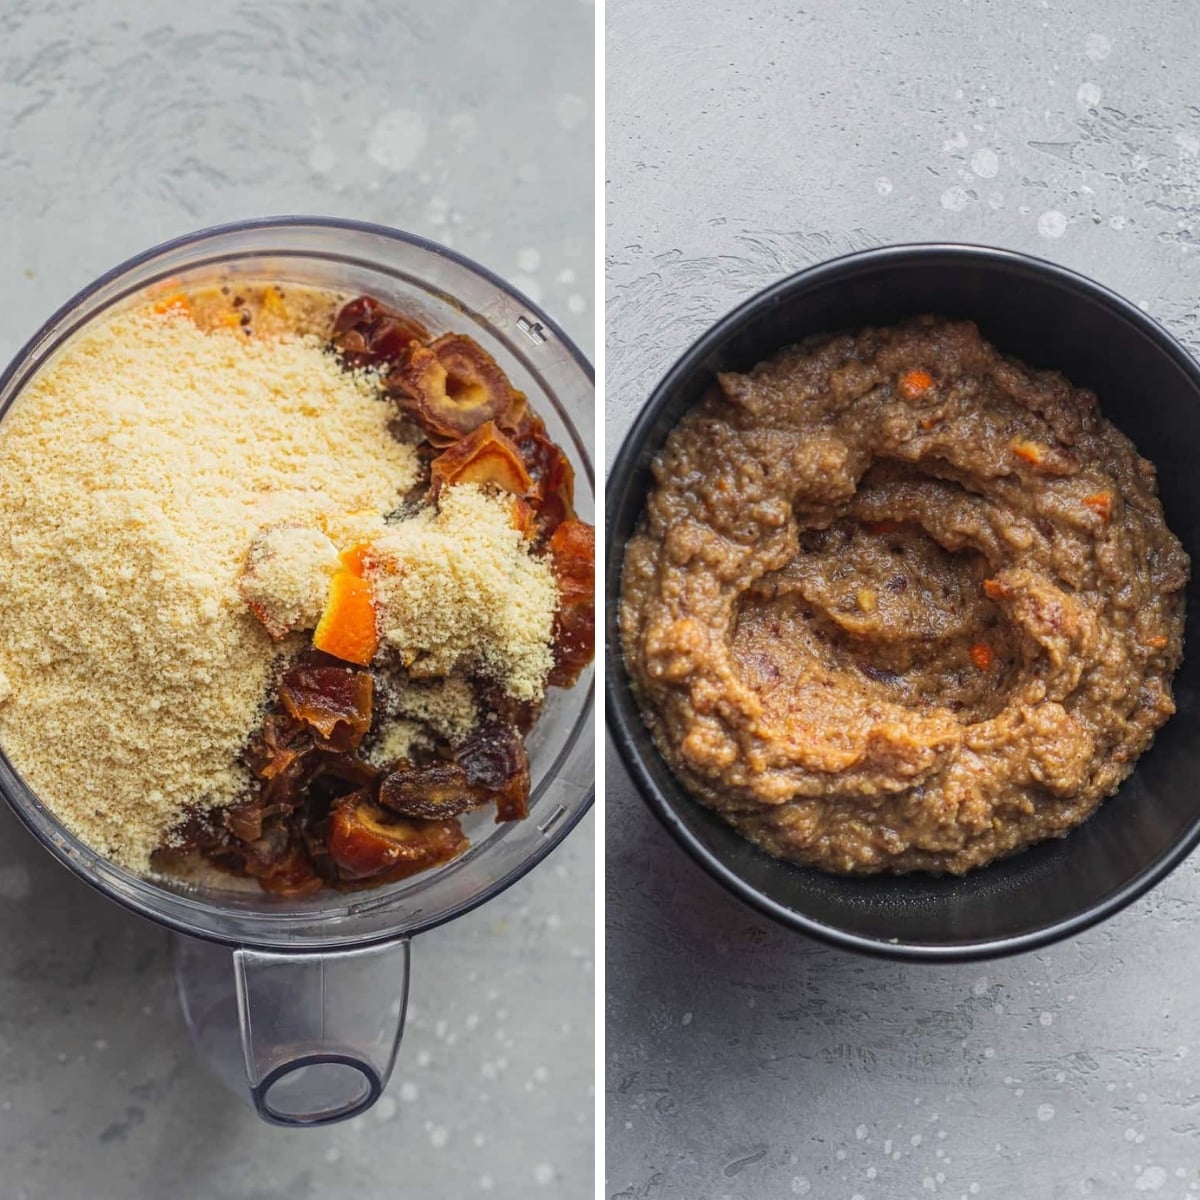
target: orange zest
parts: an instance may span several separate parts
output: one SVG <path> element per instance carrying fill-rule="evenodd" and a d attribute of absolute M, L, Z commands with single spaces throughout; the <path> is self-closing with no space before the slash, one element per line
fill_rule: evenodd
<path fill-rule="evenodd" d="M 998 580 L 992 579 L 988 579 L 983 581 L 982 587 L 985 594 L 990 600 L 997 601 L 1002 599 L 1008 594 L 1006 588 Z"/>
<path fill-rule="evenodd" d="M 992 666 L 994 659 L 994 654 L 992 649 L 987 643 L 977 642 L 970 647 L 969 653 L 973 663 L 980 671 L 986 671 Z"/>
<path fill-rule="evenodd" d="M 1108 492 L 1100 492 L 1083 497 L 1082 503 L 1089 509 L 1097 514 L 1106 526 L 1110 522 L 1112 510 L 1112 495 Z"/>
<path fill-rule="evenodd" d="M 1145 645 L 1152 649 L 1158 650 L 1165 649 L 1170 641 L 1166 635 L 1159 635 L 1146 639 Z"/>
<path fill-rule="evenodd" d="M 326 607 L 313 635 L 313 644 L 317 649 L 343 660 L 364 666 L 371 662 L 379 645 L 371 584 L 349 569 L 336 571 L 331 581 Z"/>
<path fill-rule="evenodd" d="M 932 376 L 929 372 L 922 369 L 914 369 L 906 372 L 899 378 L 898 389 L 902 397 L 909 400 L 916 400 L 932 387 L 934 381 Z"/>
<path fill-rule="evenodd" d="M 364 576 L 368 561 L 374 550 L 373 546 L 369 543 L 358 543 L 340 553 L 339 557 L 345 570 L 360 578 Z"/>
<path fill-rule="evenodd" d="M 176 313 L 188 317 L 192 315 L 191 305 L 185 293 L 177 291 L 154 302 L 153 309 L 156 314 Z"/>
<path fill-rule="evenodd" d="M 1045 448 L 1039 443 L 1024 439 L 1016 439 L 1011 444 L 1012 452 L 1021 460 L 1036 466 L 1041 464 L 1045 458 Z"/>

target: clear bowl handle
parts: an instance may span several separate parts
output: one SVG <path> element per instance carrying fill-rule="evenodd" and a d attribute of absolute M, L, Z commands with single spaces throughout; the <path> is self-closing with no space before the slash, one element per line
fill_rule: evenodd
<path fill-rule="evenodd" d="M 390 1077 L 404 1025 L 409 973 L 409 941 L 404 939 L 366 948 L 324 953 L 283 953 L 246 948 L 230 950 L 175 936 L 175 970 L 184 1012 L 195 1044 L 221 1079 L 247 1099 L 266 1122 L 289 1126 L 316 1126 L 344 1120 L 362 1113 L 378 1099 Z"/>

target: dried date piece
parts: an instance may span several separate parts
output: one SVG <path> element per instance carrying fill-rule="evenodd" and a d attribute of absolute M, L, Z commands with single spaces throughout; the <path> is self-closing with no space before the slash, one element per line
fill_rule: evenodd
<path fill-rule="evenodd" d="M 332 341 L 346 366 L 351 369 L 367 367 L 389 366 L 400 360 L 413 342 L 425 342 L 429 333 L 419 322 L 388 308 L 370 297 L 362 296 L 344 305 L 335 320 Z"/>
<path fill-rule="evenodd" d="M 430 499 L 435 501 L 443 487 L 470 483 L 479 485 L 492 484 L 519 497 L 531 496 L 534 490 L 533 483 L 516 445 L 498 429 L 494 422 L 489 419 L 471 433 L 455 442 L 431 463 Z"/>
<path fill-rule="evenodd" d="M 373 803 L 365 792 L 356 792 L 342 799 L 332 810 L 329 825 L 329 851 L 342 879 L 353 881 L 386 875 L 393 880 L 417 873 L 454 858 L 466 848 L 467 842 L 456 820 L 411 820 L 400 817 Z"/>
<path fill-rule="evenodd" d="M 595 631 L 594 555 L 596 530 L 591 526 L 574 519 L 562 523 L 555 531 L 549 543 L 553 567 L 560 594 L 553 632 L 554 663 L 548 678 L 550 685 L 570 688 L 594 657 Z"/>
<path fill-rule="evenodd" d="M 472 432 L 489 420 L 514 431 L 525 412 L 525 396 L 513 389 L 503 370 L 482 347 L 464 335 L 446 334 L 427 346 L 414 345 L 384 383 L 395 397 L 403 414 L 418 424 L 432 441 L 448 444 Z"/>
<path fill-rule="evenodd" d="M 549 438 L 543 421 L 538 417 L 526 416 L 513 439 L 534 482 L 533 502 L 537 515 L 537 527 L 542 538 L 549 538 L 563 521 L 574 519 L 574 471 L 568 459 L 559 446 Z"/>
<path fill-rule="evenodd" d="M 496 806 L 498 823 L 522 819 L 527 815 L 531 781 L 527 750 L 520 732 L 512 726 L 495 720 L 481 724 L 455 753 L 456 762 L 462 769 L 469 784 L 487 789 Z"/>
<path fill-rule="evenodd" d="M 369 672 L 344 667 L 301 664 L 287 671 L 280 682 L 279 697 L 287 712 L 316 731 L 324 743 L 321 747 L 346 752 L 358 746 L 371 724 L 373 680 Z"/>
<path fill-rule="evenodd" d="M 487 789 L 471 785 L 461 767 L 455 761 L 435 760 L 418 763 L 405 759 L 396 762 L 382 780 L 379 789 L 379 803 L 392 811 L 406 816 L 428 818 L 445 818 L 454 817 L 489 803 L 492 797 Z"/>

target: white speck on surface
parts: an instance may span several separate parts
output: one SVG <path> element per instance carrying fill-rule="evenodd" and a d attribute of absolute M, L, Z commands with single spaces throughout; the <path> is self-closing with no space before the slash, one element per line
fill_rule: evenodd
<path fill-rule="evenodd" d="M 876 180 L 875 185 L 876 191 L 880 196 L 885 197 L 891 194 L 893 190 L 893 183 L 888 177 L 881 177 Z"/>
<path fill-rule="evenodd" d="M 523 272 L 532 273 L 537 271 L 541 264 L 541 256 L 540 251 L 533 247 L 527 247 L 520 250 L 516 257 L 517 266 Z"/>
<path fill-rule="evenodd" d="M 385 1121 L 393 1119 L 397 1110 L 397 1104 L 395 1099 L 389 1096 L 384 1096 L 376 1103 L 374 1111 L 378 1120 Z"/>
<path fill-rule="evenodd" d="M 416 1054 L 416 1064 L 420 1067 L 428 1067 L 433 1059 L 428 1051 L 422 1050 Z"/>
<path fill-rule="evenodd" d="M 969 197 L 966 190 L 961 185 L 954 185 L 943 192 L 940 199 L 941 206 L 948 211 L 960 211 L 965 208 L 969 201 Z"/>
<path fill-rule="evenodd" d="M 549 1078 L 549 1071 L 544 1065 L 540 1065 L 533 1070 L 533 1079 L 539 1083 L 545 1083 Z"/>
<path fill-rule="evenodd" d="M 448 127 L 451 134 L 460 145 L 464 145 L 474 141 L 478 135 L 479 128 L 476 116 L 470 112 L 461 112 L 451 116 L 448 121 Z"/>
<path fill-rule="evenodd" d="M 569 311 L 575 314 L 583 313 L 587 307 L 586 299 L 582 295 L 577 293 L 572 293 L 567 300 L 567 307 Z"/>
<path fill-rule="evenodd" d="M 986 993 L 988 989 L 989 983 L 988 977 L 984 976 L 976 980 L 972 985 L 971 992 L 976 997 L 983 997 Z"/>
<path fill-rule="evenodd" d="M 1058 239 L 1065 233 L 1068 223 L 1067 218 L 1060 212 L 1056 210 L 1049 210 L 1042 213 L 1038 220 L 1037 228 L 1040 235 L 1048 239 Z"/>
<path fill-rule="evenodd" d="M 1055 1109 L 1050 1103 L 1043 1103 L 1037 1107 L 1037 1117 L 1040 1122 L 1049 1122 L 1055 1116 Z"/>
<path fill-rule="evenodd" d="M 311 170 L 317 174 L 326 175 L 332 171 L 336 164 L 337 158 L 335 151 L 326 142 L 316 142 L 310 150 L 308 160 Z"/>
<path fill-rule="evenodd" d="M 1184 155 L 1188 157 L 1195 157 L 1200 156 L 1200 137 L 1181 131 L 1176 136 L 1175 141 Z"/>
<path fill-rule="evenodd" d="M 331 1163 L 335 1163 L 341 1159 L 341 1152 L 339 1148 L 335 1146 L 331 1146 L 326 1149 L 324 1156 L 326 1162 Z"/>
<path fill-rule="evenodd" d="M 494 1183 L 493 1178 L 488 1174 L 484 1174 L 479 1177 L 479 1189 L 486 1191 L 493 1189 Z"/>
<path fill-rule="evenodd" d="M 425 118 L 417 111 L 406 109 L 397 109 L 385 113 L 374 125 L 368 139 L 368 155 L 377 164 L 391 171 L 399 172 L 410 168 L 419 157 L 428 139 L 428 128 Z"/>
<path fill-rule="evenodd" d="M 1046 1027 L 1052 1026 L 1054 1018 L 1052 1013 L 1048 1011 L 1042 1011 L 1039 1016 L 1039 1024 Z"/>
<path fill-rule="evenodd" d="M 968 140 L 965 134 L 960 131 L 956 133 L 950 138 L 943 141 L 943 151 L 949 153 L 963 149 L 968 145 Z"/>
<path fill-rule="evenodd" d="M 553 1182 L 555 1175 L 553 1167 L 546 1163 L 542 1163 L 535 1167 L 533 1174 L 535 1182 L 543 1186 L 548 1185 Z"/>
<path fill-rule="evenodd" d="M 27 869 L 22 866 L 16 864 L 0 867 L 0 899 L 14 901 L 21 901 L 27 898 L 31 894 L 32 886 L 31 879 Z"/>
<path fill-rule="evenodd" d="M 992 178 L 997 175 L 999 168 L 999 161 L 997 155 L 992 149 L 984 147 L 977 150 L 972 157 L 970 164 L 972 171 L 981 178 Z"/>
<path fill-rule="evenodd" d="M 1076 94 L 1077 101 L 1080 106 L 1089 109 L 1099 108 L 1102 97 L 1102 89 L 1093 82 L 1085 81 L 1079 87 Z"/>
<path fill-rule="evenodd" d="M 878 1174 L 878 1169 L 873 1165 L 867 1168 L 865 1173 L 867 1180 L 874 1180 Z"/>
<path fill-rule="evenodd" d="M 794 1176 L 791 1181 L 791 1192 L 795 1195 L 807 1195 L 811 1190 L 811 1185 L 807 1179 L 799 1176 Z"/>
<path fill-rule="evenodd" d="M 97 1052 L 102 1052 L 108 1049 L 108 1043 L 106 1039 L 100 1038 L 94 1041 L 94 1047 Z"/>
<path fill-rule="evenodd" d="M 838 1161 L 845 1161 L 847 1157 L 847 1153 L 845 1149 L 839 1148 L 836 1152 L 835 1156 Z"/>
<path fill-rule="evenodd" d="M 1149 1166 L 1140 1172 L 1134 1182 L 1134 1190 L 1142 1192 L 1160 1190 L 1167 1181 L 1167 1172 L 1162 1166 Z"/>
<path fill-rule="evenodd" d="M 557 279 L 559 283 L 571 285 L 576 279 L 576 272 L 571 268 L 567 267 L 562 269 L 558 274 Z M 563 873 L 559 877 L 566 878 L 566 873 L 565 868 L 560 867 L 556 868 L 556 873 L 561 869 Z"/>
<path fill-rule="evenodd" d="M 867 1126 L 864 1124 L 860 1124 L 856 1127 L 855 1134 L 857 1140 L 865 1140 L 867 1136 L 868 1132 Z"/>
<path fill-rule="evenodd" d="M 978 1195 L 981 1190 L 981 1185 L 977 1182 L 973 1182 L 969 1185 L 968 1192 L 972 1195 Z"/>
<path fill-rule="evenodd" d="M 1085 52 L 1088 58 L 1098 62 L 1108 58 L 1112 50 L 1112 45 L 1110 39 L 1101 33 L 1092 33 L 1087 38 L 1085 44 Z"/>
<path fill-rule="evenodd" d="M 580 126 L 586 121 L 589 111 L 589 105 L 582 97 L 572 94 L 560 96 L 554 107 L 555 117 L 560 127 L 566 130 L 574 130 Z"/>
<path fill-rule="evenodd" d="M 524 275 L 515 275 L 511 277 L 511 284 L 535 303 L 540 303 L 542 296 L 541 287 L 537 280 L 530 276 Z M 496 1016 L 501 1020 L 499 1012 Z"/>
<path fill-rule="evenodd" d="M 922 1135 L 918 1134 L 914 1134 L 910 1139 L 910 1144 L 915 1148 L 920 1146 L 923 1140 Z"/>
<path fill-rule="evenodd" d="M 446 1146 L 449 1138 L 449 1134 L 447 1128 L 443 1126 L 436 1126 L 431 1130 L 429 1135 L 431 1144 L 436 1148 L 441 1148 Z"/>
<path fill-rule="evenodd" d="M 418 1089 L 416 1085 L 408 1081 L 404 1081 L 399 1088 L 399 1095 L 401 1100 L 408 1103 L 416 1102 L 418 1095 Z"/>

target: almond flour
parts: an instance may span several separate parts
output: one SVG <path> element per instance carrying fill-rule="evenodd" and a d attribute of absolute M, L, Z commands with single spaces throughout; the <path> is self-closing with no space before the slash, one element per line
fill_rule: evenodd
<path fill-rule="evenodd" d="M 319 524 L 323 514 L 392 509 L 418 476 L 415 453 L 388 432 L 391 410 L 368 379 L 345 373 L 314 337 L 243 338 L 234 329 L 205 332 L 180 315 L 156 315 L 148 308 L 117 315 L 79 337 L 29 385 L 0 427 L 0 544 L 7 558 L 0 580 L 0 743 L 12 764 L 64 825 L 99 852 L 134 870 L 147 870 L 151 853 L 189 808 L 228 804 L 246 785 L 238 755 L 258 718 L 278 649 L 238 593 L 237 578 L 254 535 L 267 527 Z"/>

